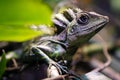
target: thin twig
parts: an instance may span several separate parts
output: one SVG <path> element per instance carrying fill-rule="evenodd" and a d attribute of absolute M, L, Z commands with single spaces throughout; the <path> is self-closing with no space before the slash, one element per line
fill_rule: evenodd
<path fill-rule="evenodd" d="M 17 63 L 15 59 L 13 58 L 12 57 L 13 67 L 7 67 L 6 70 L 9 71 L 20 69 L 20 68 Z"/>
<path fill-rule="evenodd" d="M 18 65 L 15 59 L 14 58 L 12 59 L 14 67 L 18 67 Z"/>
<path fill-rule="evenodd" d="M 97 34 L 97 36 L 102 42 L 103 48 L 103 52 L 107 60 L 101 68 L 101 66 L 93 70 L 95 72 L 101 71 L 102 70 L 109 66 L 111 62 L 111 57 L 108 52 L 108 48 L 106 43 L 102 38 L 101 36 Z"/>
<path fill-rule="evenodd" d="M 120 80 L 120 73 L 117 72 L 110 67 L 108 67 L 103 70 L 101 72 L 113 80 Z M 90 63 L 93 68 L 95 68 L 99 67 L 104 66 L 104 63 L 95 58 L 92 58 L 89 63 Z"/>

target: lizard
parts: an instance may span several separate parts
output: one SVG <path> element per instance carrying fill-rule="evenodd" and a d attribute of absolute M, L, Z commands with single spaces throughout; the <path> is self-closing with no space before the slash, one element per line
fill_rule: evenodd
<path fill-rule="evenodd" d="M 69 73 L 68 72 L 68 70 L 67 70 L 62 66 L 58 63 L 56 62 L 62 58 L 60 57 L 65 57 L 65 59 L 69 57 L 68 56 L 72 56 L 78 48 L 78 47 L 84 43 L 85 43 L 105 26 L 105 24 L 109 22 L 109 18 L 106 16 L 101 15 L 95 12 L 89 11 L 84 11 L 78 8 L 72 8 L 74 9 L 69 8 L 60 13 L 55 14 L 52 19 L 54 25 L 57 29 L 57 33 L 51 36 L 43 36 L 39 38 L 35 41 L 34 40 L 30 47 L 28 51 L 26 52 L 29 53 L 24 55 L 26 61 L 28 59 L 30 61 L 45 61 L 45 63 L 49 65 L 48 69 L 49 69 L 54 66 L 56 68 L 57 68 L 59 76 L 61 74 Z M 51 73 L 50 73 L 49 77 L 55 76 L 55 74 Z M 63 56 L 66 55 L 68 55 L 67 56 Z"/>

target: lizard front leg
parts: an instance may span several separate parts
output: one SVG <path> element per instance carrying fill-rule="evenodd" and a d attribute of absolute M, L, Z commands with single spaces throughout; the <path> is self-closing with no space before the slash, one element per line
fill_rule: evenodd
<path fill-rule="evenodd" d="M 37 57 L 42 59 L 48 66 L 49 64 L 48 68 L 47 72 L 48 71 L 47 75 L 48 73 L 48 77 L 55 77 L 59 75 L 62 75 L 63 73 L 67 73 L 69 72 L 65 69 L 64 68 L 64 67 L 59 64 L 58 63 L 54 61 L 45 54 L 41 49 L 36 47 L 32 47 L 31 49 L 34 54 L 38 56 Z"/>

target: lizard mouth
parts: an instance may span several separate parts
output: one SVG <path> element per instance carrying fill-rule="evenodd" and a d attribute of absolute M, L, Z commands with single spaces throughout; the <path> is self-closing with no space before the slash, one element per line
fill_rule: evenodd
<path fill-rule="evenodd" d="M 96 33 L 102 29 L 105 25 L 107 22 L 105 21 L 103 22 L 102 22 L 96 25 L 86 29 L 82 30 L 77 29 L 77 31 L 71 34 L 68 34 L 72 36 L 73 35 L 79 36 L 82 35 L 86 35 L 92 33 Z"/>
<path fill-rule="evenodd" d="M 96 25 L 92 27 L 82 31 L 81 33 L 81 31 L 77 31 L 73 34 L 71 35 L 75 35 L 78 34 L 79 36 L 79 32 L 82 36 L 83 34 L 86 35 L 93 32 L 97 32 L 101 30 L 104 26 L 106 23 L 107 22 L 103 22 L 101 23 Z"/>
<path fill-rule="evenodd" d="M 86 33 L 97 32 L 99 31 L 105 26 L 106 22 L 102 22 L 102 23 L 96 25 L 92 27 L 82 31 L 84 31 L 84 33 L 88 34 Z"/>

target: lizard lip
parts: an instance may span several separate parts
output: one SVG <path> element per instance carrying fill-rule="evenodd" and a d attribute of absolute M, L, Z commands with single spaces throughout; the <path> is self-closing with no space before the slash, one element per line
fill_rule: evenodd
<path fill-rule="evenodd" d="M 95 30 L 93 31 L 102 29 L 107 22 L 103 22 L 91 28 L 92 29 L 93 29 Z M 97 27 L 96 28 L 96 26 L 97 26 Z"/>

